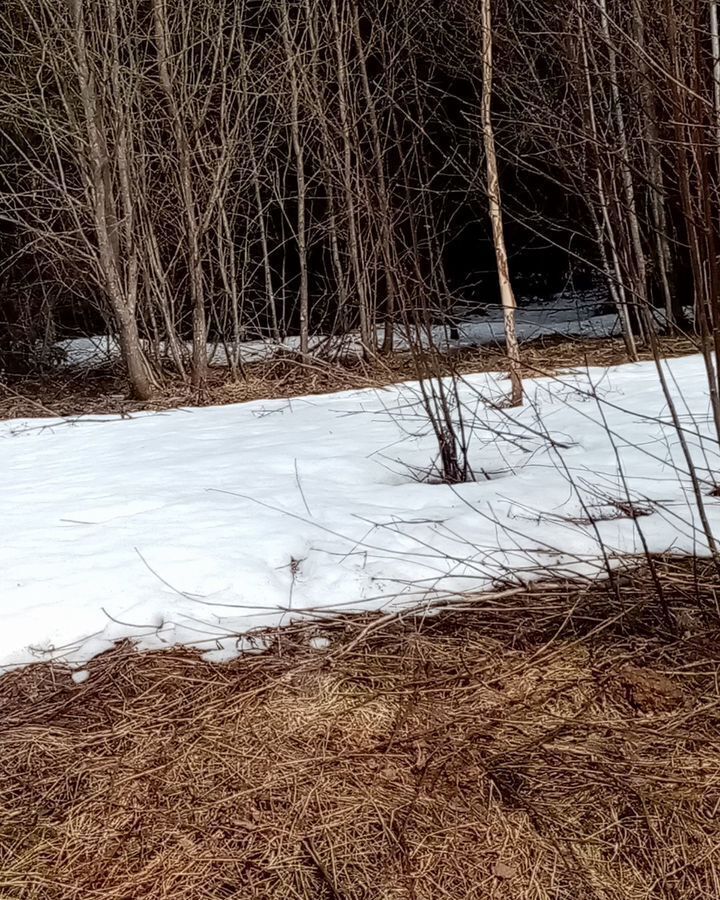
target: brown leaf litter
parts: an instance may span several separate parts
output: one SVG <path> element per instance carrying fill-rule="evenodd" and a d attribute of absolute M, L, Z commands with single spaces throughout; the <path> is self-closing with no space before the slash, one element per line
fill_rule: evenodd
<path fill-rule="evenodd" d="M 226 368 L 211 368 L 206 387 L 199 391 L 168 372 L 163 388 L 152 402 L 140 402 L 129 399 L 126 379 L 119 365 L 107 365 L 95 369 L 73 368 L 42 377 L 16 379 L 11 382 L 0 379 L 0 419 L 31 417 L 63 417 L 87 414 L 131 414 L 140 410 L 163 410 L 185 406 L 207 406 L 281 397 L 288 398 L 353 389 L 376 388 L 417 378 L 416 366 L 410 353 L 399 352 L 369 360 L 352 357 L 344 359 L 315 359 L 308 363 L 291 354 L 246 366 L 242 377 L 234 380 Z M 622 339 L 583 339 L 563 337 L 546 337 L 525 343 L 522 348 L 524 377 L 555 376 L 574 367 L 618 365 L 629 361 Z M 502 346 L 482 346 L 435 357 L 440 374 L 469 374 L 487 371 L 503 371 L 507 365 Z M 662 357 L 672 357 L 697 352 L 697 346 L 687 338 L 661 338 L 659 342 Z M 649 350 L 640 350 L 641 359 L 652 359 Z"/>
<path fill-rule="evenodd" d="M 715 593 L 720 581 L 711 563 L 693 560 L 656 564 L 673 615 L 692 608 L 696 629 L 668 630 L 653 598 L 652 578 L 641 568 L 607 584 L 549 583 L 497 600 L 473 596 L 431 617 L 397 617 L 378 628 L 378 617 L 341 618 L 295 625 L 270 634 L 271 650 L 217 666 L 184 649 L 141 655 L 125 645 L 91 662 L 89 679 L 77 685 L 60 665 L 31 667 L 0 678 L 0 896 L 5 900 L 253 900 L 428 900 L 474 898 L 501 900 L 696 900 L 720 896 L 720 649 Z"/>

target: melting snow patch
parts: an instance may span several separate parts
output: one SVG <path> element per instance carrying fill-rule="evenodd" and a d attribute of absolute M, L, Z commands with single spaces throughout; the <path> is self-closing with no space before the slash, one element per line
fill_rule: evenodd
<path fill-rule="evenodd" d="M 506 390 L 504 375 L 481 374 L 463 379 L 463 401 L 477 413 L 470 437 L 472 471 L 504 475 L 455 486 L 418 483 L 397 474 L 430 467 L 438 454 L 416 385 L 173 412 L 156 415 L 0 423 L 0 667 L 57 657 L 79 668 L 119 640 L 130 639 L 141 649 L 161 649 L 177 643 L 197 648 L 214 660 L 259 648 L 248 635 L 304 617 L 395 609 L 520 578 L 603 573 L 600 537 L 608 554 L 641 553 L 644 539 L 652 551 L 702 552 L 704 539 L 679 437 L 673 429 L 653 362 L 526 381 L 527 401 L 519 409 L 500 409 L 481 400 Z M 720 501 L 709 495 L 720 465 L 701 357 L 687 357 L 666 363 L 691 454 L 705 483 L 706 515 L 716 532 L 720 524 Z M 643 516 L 623 515 L 623 510 L 643 510 Z"/>

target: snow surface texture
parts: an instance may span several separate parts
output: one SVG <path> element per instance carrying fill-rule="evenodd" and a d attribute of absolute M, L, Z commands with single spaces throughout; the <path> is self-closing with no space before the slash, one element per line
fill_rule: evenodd
<path fill-rule="evenodd" d="M 508 391 L 504 375 L 471 375 L 462 386 L 465 418 L 476 412 L 471 445 L 476 482 L 453 487 L 416 479 L 434 460 L 435 448 L 416 385 L 210 408 L 64 420 L 31 419 L 0 422 L 0 494 L 3 504 L 0 550 L 0 664 L 7 667 L 58 656 L 78 668 L 120 639 L 129 638 L 145 649 L 181 643 L 199 647 L 218 660 L 253 646 L 250 630 L 287 623 L 293 616 L 400 608 L 451 592 L 483 589 L 509 577 L 535 578 L 550 566 L 556 574 L 601 572 L 599 537 L 611 553 L 641 553 L 640 528 L 651 550 L 687 552 L 706 549 L 680 446 L 652 362 L 526 381 L 526 405 L 513 411 L 492 405 Z M 703 362 L 697 356 L 664 363 L 693 456 L 705 479 L 706 510 L 714 529 L 720 527 L 720 501 L 709 496 L 719 457 L 712 436 Z M 639 519 L 627 514 L 629 494 L 633 511 L 649 513 Z"/>
<path fill-rule="evenodd" d="M 526 303 L 517 310 L 517 333 L 519 341 L 527 341 L 550 336 L 573 336 L 587 338 L 599 338 L 620 334 L 617 314 L 601 312 L 606 306 L 605 291 L 591 290 L 585 292 L 561 294 L 547 300 Z M 456 319 L 460 337 L 456 340 L 448 340 L 448 329 L 440 326 L 433 327 L 433 341 L 438 346 L 449 345 L 461 347 L 490 345 L 504 339 L 503 313 L 499 305 L 488 308 L 486 315 Z M 64 340 L 57 345 L 66 365 L 89 366 L 105 363 L 119 356 L 119 345 L 114 337 L 100 335 L 95 337 Z M 271 358 L 280 352 L 300 351 L 299 337 L 290 336 L 281 344 L 271 341 L 256 340 L 242 342 L 237 350 L 243 363 L 251 363 Z M 358 335 L 351 334 L 336 338 L 321 335 L 310 337 L 311 352 L 327 354 L 361 355 L 362 347 Z M 228 349 L 221 345 L 209 345 L 210 365 L 228 366 Z M 401 349 L 407 346 L 406 335 L 400 329 L 396 336 L 396 348 Z"/>

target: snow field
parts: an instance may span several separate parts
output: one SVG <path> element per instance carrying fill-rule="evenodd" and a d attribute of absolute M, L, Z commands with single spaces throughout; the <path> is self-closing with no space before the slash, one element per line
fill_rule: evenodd
<path fill-rule="evenodd" d="M 595 575 L 602 571 L 600 539 L 611 554 L 642 553 L 641 529 L 651 551 L 707 552 L 683 454 L 652 362 L 574 372 L 560 378 L 526 381 L 526 405 L 513 411 L 492 406 L 508 390 L 504 375 L 471 375 L 461 386 L 465 415 L 476 413 L 470 452 L 477 481 L 455 487 L 416 480 L 432 464 L 436 450 L 416 385 L 210 408 L 67 420 L 14 420 L 0 423 L 0 667 L 54 657 L 78 667 L 125 637 L 147 650 L 186 643 L 220 660 L 252 647 L 252 630 L 282 624 L 297 616 L 396 608 L 451 594 L 487 588 L 509 578 L 537 578 L 547 571 Z M 665 363 L 690 450 L 704 480 L 706 512 L 715 531 L 720 527 L 720 500 L 709 495 L 718 467 L 702 359 L 690 356 Z"/>

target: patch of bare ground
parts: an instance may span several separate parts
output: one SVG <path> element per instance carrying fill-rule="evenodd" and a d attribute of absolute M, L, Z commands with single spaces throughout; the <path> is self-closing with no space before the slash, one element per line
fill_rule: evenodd
<path fill-rule="evenodd" d="M 182 649 L 142 656 L 123 646 L 91 663 L 89 680 L 75 685 L 66 669 L 42 664 L 0 678 L 0 896 L 6 900 L 297 898 L 317 900 L 484 898 L 503 900 L 633 900 L 720 897 L 720 634 L 717 608 L 718 572 L 707 560 L 656 561 L 656 579 L 642 566 L 602 583 L 549 583 L 469 597 L 433 616 L 349 617 L 291 626 L 273 634 L 269 651 L 215 666 Z M 659 611 L 657 583 L 675 624 Z"/>
<path fill-rule="evenodd" d="M 339 361 L 314 360 L 305 364 L 293 354 L 246 366 L 244 377 L 233 381 L 227 368 L 212 368 L 207 386 L 201 392 L 169 374 L 155 401 L 139 403 L 128 398 L 128 384 L 119 368 L 111 366 L 94 369 L 69 369 L 44 377 L 0 381 L 0 419 L 32 417 L 61 417 L 88 414 L 128 414 L 142 410 L 164 410 L 178 407 L 220 405 L 261 399 L 286 398 L 360 388 L 379 387 L 417 378 L 415 365 L 410 353 L 398 353 L 368 361 L 354 358 Z M 545 338 L 522 345 L 524 377 L 555 375 L 573 367 L 618 365 L 629 361 L 624 344 L 620 339 L 576 340 L 565 338 Z M 447 374 L 455 371 L 461 374 L 502 370 L 507 366 L 502 346 L 461 349 L 439 359 Z M 686 338 L 664 338 L 660 340 L 660 353 L 667 358 L 697 352 L 697 344 Z M 651 352 L 641 352 L 641 359 L 652 359 Z"/>

